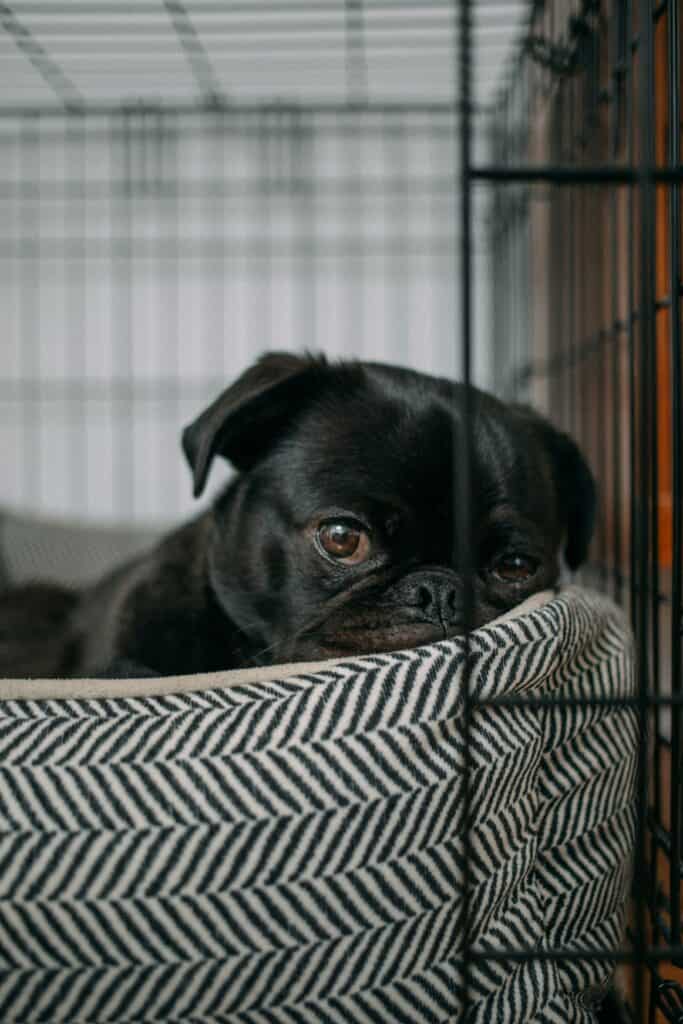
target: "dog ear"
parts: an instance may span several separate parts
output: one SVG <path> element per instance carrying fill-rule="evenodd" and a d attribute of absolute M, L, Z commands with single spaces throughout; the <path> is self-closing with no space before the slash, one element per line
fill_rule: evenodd
<path fill-rule="evenodd" d="M 315 394 L 327 367 L 325 357 L 281 352 L 266 353 L 250 367 L 182 432 L 182 447 L 193 474 L 193 493 L 196 498 L 203 492 L 214 455 L 219 454 L 226 458 L 240 471 L 249 469 L 263 456 L 286 424 L 301 407 L 306 398 Z"/>
<path fill-rule="evenodd" d="M 595 481 L 587 462 L 575 442 L 567 435 L 530 409 L 517 407 L 519 411 L 532 423 L 550 457 L 560 514 L 564 517 L 566 538 L 565 559 L 569 568 L 574 571 L 586 560 L 595 525 L 597 505 L 597 493 Z"/>

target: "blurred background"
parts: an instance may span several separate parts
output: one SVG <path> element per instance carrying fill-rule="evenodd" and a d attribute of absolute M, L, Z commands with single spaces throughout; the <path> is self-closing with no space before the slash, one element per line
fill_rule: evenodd
<path fill-rule="evenodd" d="M 398 0 L 222 3 L 216 0 L 109 2 L 21 0 L 0 10 L 0 303 L 3 312 L 0 438 L 3 454 L 2 501 L 12 507 L 93 521 L 168 522 L 191 511 L 190 482 L 178 444 L 181 426 L 263 350 L 301 348 L 408 364 L 432 373 L 456 376 L 460 373 L 456 16 L 451 2 L 413 4 Z M 476 152 L 487 153 L 487 111 L 505 83 L 505 65 L 515 57 L 530 13 L 525 0 L 481 0 L 474 11 Z M 473 348 L 475 378 L 484 388 L 493 384 L 486 204 L 478 201 L 474 240 L 477 342 Z"/>

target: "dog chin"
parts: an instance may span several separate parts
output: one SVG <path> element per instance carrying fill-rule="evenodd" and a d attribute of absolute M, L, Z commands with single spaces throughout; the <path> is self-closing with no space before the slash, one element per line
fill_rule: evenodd
<path fill-rule="evenodd" d="M 398 650 L 409 649 L 443 641 L 462 634 L 464 629 L 452 627 L 448 631 L 430 624 L 412 624 L 399 627 L 374 628 L 369 630 L 340 631 L 336 633 L 302 638 L 293 653 L 293 660 L 317 660 L 393 652 Z"/>

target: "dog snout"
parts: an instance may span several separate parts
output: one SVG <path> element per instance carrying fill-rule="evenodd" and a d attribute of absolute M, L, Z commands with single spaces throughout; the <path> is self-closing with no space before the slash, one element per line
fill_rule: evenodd
<path fill-rule="evenodd" d="M 407 604 L 418 609 L 427 620 L 446 627 L 454 625 L 460 620 L 462 613 L 462 581 L 452 573 L 434 570 L 412 575 L 404 582 L 404 591 Z"/>

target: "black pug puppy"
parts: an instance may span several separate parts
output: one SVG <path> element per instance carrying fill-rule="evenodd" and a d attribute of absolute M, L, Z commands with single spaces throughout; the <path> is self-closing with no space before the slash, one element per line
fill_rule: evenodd
<path fill-rule="evenodd" d="M 387 651 L 438 641 L 463 631 L 465 579 L 454 541 L 466 511 L 458 501 L 458 459 L 463 426 L 463 386 L 393 366 L 356 362 L 331 363 L 320 357 L 271 353 L 254 364 L 183 432 L 183 447 L 193 473 L 195 497 L 202 494 L 215 456 L 224 457 L 239 471 L 210 509 L 160 542 L 156 547 L 80 593 L 34 585 L 8 592 L 0 602 L 4 636 L 0 646 L 0 665 L 6 675 L 98 675 L 114 663 L 165 675 Z M 472 388 L 471 399 L 473 545 L 467 560 L 474 566 L 472 624 L 478 627 L 559 580 L 561 550 L 572 570 L 584 560 L 593 528 L 596 492 L 590 471 L 574 443 L 528 409 L 506 405 Z"/>

